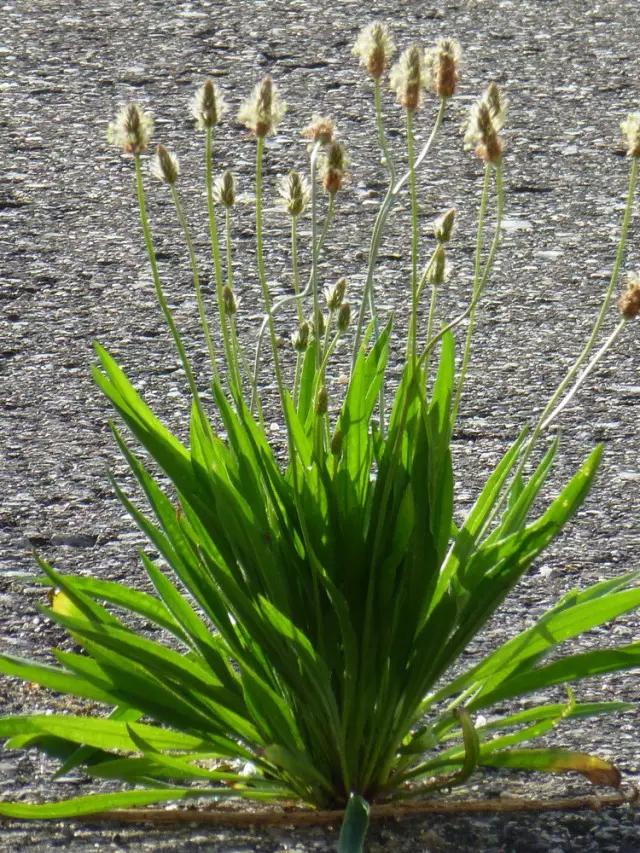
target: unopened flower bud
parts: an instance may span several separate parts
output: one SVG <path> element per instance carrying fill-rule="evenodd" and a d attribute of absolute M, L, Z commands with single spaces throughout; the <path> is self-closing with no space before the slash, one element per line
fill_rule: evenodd
<path fill-rule="evenodd" d="M 350 324 L 351 316 L 351 307 L 348 302 L 344 302 L 340 307 L 338 312 L 337 323 L 338 330 L 342 333 L 346 332 Z"/>
<path fill-rule="evenodd" d="M 443 284 L 446 278 L 446 254 L 443 244 L 439 243 L 434 252 L 427 274 L 427 281 L 433 285 L 439 285 Z"/>
<path fill-rule="evenodd" d="M 640 272 L 629 277 L 626 291 L 621 296 L 618 303 L 621 314 L 627 319 L 631 319 L 640 315 Z"/>
<path fill-rule="evenodd" d="M 342 430 L 338 427 L 336 429 L 332 438 L 330 448 L 332 455 L 336 456 L 340 455 L 342 451 L 343 441 L 343 434 Z"/>
<path fill-rule="evenodd" d="M 325 288 L 324 294 L 327 306 L 331 312 L 339 309 L 343 301 L 346 292 L 347 282 L 345 278 L 340 278 L 332 288 Z"/>
<path fill-rule="evenodd" d="M 223 289 L 223 302 L 225 314 L 229 316 L 233 316 L 237 313 L 238 305 L 234 292 L 229 285 L 225 285 Z"/>
<path fill-rule="evenodd" d="M 431 89 L 441 98 L 450 98 L 455 92 L 459 77 L 458 69 L 461 53 L 459 43 L 453 39 L 440 39 L 434 48 L 427 50 L 425 54 L 425 61 L 429 71 Z"/>
<path fill-rule="evenodd" d="M 308 322 L 303 321 L 296 332 L 292 337 L 292 344 L 295 350 L 299 352 L 304 352 L 308 346 L 310 334 L 310 327 Z"/>
<path fill-rule="evenodd" d="M 150 113 L 144 111 L 138 104 L 132 103 L 122 108 L 114 121 L 108 125 L 107 138 L 110 143 L 123 149 L 126 153 L 137 154 L 143 153 L 148 146 L 153 130 L 153 119 Z"/>
<path fill-rule="evenodd" d="M 313 316 L 309 318 L 308 323 L 311 331 L 316 339 L 320 338 L 325 334 L 326 328 L 326 320 L 325 316 L 322 312 L 318 312 L 317 319 L 318 317 L 318 327 L 316 330 L 316 324 Z"/>
<path fill-rule="evenodd" d="M 158 179 L 171 186 L 175 185 L 180 174 L 179 164 L 177 158 L 167 150 L 162 144 L 157 146 L 156 153 L 151 164 L 151 173 Z"/>
<path fill-rule="evenodd" d="M 456 212 L 454 208 L 451 208 L 436 220 L 433 224 L 433 232 L 436 239 L 439 243 L 446 243 L 450 240 L 454 225 Z"/>
<path fill-rule="evenodd" d="M 315 413 L 320 416 L 325 415 L 328 409 L 328 393 L 326 387 L 322 386 L 324 387 L 320 388 L 316 396 L 315 403 Z"/>
<path fill-rule="evenodd" d="M 213 189 L 214 200 L 228 209 L 232 208 L 235 203 L 235 180 L 232 173 L 228 170 L 226 170 L 217 180 Z"/>
<path fill-rule="evenodd" d="M 297 218 L 303 213 L 309 201 L 311 193 L 309 184 L 305 177 L 301 175 L 296 171 L 290 171 L 287 175 L 282 177 L 279 182 L 278 192 L 283 206 L 292 218 Z"/>
<path fill-rule="evenodd" d="M 620 126 L 624 137 L 628 156 L 633 157 L 640 157 L 640 113 L 633 113 L 628 115 L 627 119 L 622 122 Z"/>
<path fill-rule="evenodd" d="M 311 122 L 302 130 L 301 135 L 306 138 L 310 139 L 312 143 L 318 142 L 322 145 L 329 145 L 334 141 L 335 129 L 335 124 L 333 120 L 327 117 L 317 115 L 313 115 Z"/>
<path fill-rule="evenodd" d="M 251 95 L 243 104 L 238 114 L 238 120 L 258 137 L 264 137 L 275 131 L 275 127 L 282 119 L 288 106 L 281 100 L 270 76 L 266 76 L 256 87 Z"/>
<path fill-rule="evenodd" d="M 323 160 L 321 170 L 324 189 L 333 197 L 343 186 L 348 159 L 344 146 L 338 142 L 333 142 L 329 147 Z"/>
<path fill-rule="evenodd" d="M 374 22 L 360 31 L 352 51 L 354 55 L 359 56 L 361 64 L 373 78 L 378 79 L 382 76 L 395 50 L 395 46 L 387 26 L 380 22 Z"/>
<path fill-rule="evenodd" d="M 424 52 L 416 45 L 412 45 L 403 52 L 400 58 L 390 71 L 390 87 L 395 91 L 398 102 L 409 112 L 414 112 L 420 105 L 422 97 L 422 90 L 430 85 L 429 72 L 424 59 Z"/>
<path fill-rule="evenodd" d="M 208 79 L 200 88 L 193 98 L 190 104 L 191 112 L 197 123 L 198 129 L 203 130 L 213 127 L 220 122 L 225 113 L 228 112 L 228 107 L 222 95 L 212 80 Z"/>

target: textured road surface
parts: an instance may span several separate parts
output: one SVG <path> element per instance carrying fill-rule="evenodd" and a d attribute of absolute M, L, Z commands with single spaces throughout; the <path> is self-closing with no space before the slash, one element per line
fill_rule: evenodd
<path fill-rule="evenodd" d="M 508 130 L 506 231 L 476 339 L 474 367 L 455 443 L 459 502 L 462 511 L 516 430 L 532 418 L 581 346 L 611 268 L 627 180 L 617 126 L 630 110 L 640 109 L 639 27 L 636 0 L 489 0 L 471 5 L 465 2 L 254 0 L 219 2 L 18 0 L 3 4 L 0 34 L 0 452 L 0 649 L 42 657 L 63 638 L 38 616 L 33 547 L 62 569 L 142 582 L 136 551 L 141 542 L 111 493 L 105 471 L 123 472 L 105 423 L 111 413 L 90 380 L 91 342 L 97 338 L 115 353 L 162 416 L 178 425 L 186 412 L 183 382 L 153 298 L 133 203 L 131 165 L 105 143 L 105 127 L 119 105 L 137 98 L 157 115 L 157 137 L 180 154 L 186 203 L 205 266 L 200 144 L 186 110 L 191 94 L 207 75 L 215 75 L 234 109 L 262 75 L 271 72 L 291 108 L 268 150 L 267 182 L 271 192 L 276 176 L 305 162 L 298 131 L 314 111 L 332 114 L 351 153 L 351 182 L 342 199 L 324 268 L 327 282 L 347 274 L 356 299 L 364 268 L 363 222 L 371 222 L 383 184 L 373 141 L 369 88 L 349 52 L 358 30 L 375 16 L 392 23 L 399 45 L 456 35 L 464 50 L 463 79 L 436 155 L 420 176 L 424 225 L 452 203 L 460 210 L 460 227 L 451 254 L 453 271 L 442 306 L 452 313 L 467 300 L 480 169 L 462 150 L 460 128 L 467 109 L 491 78 L 502 84 L 512 102 Z M 568 531 L 535 568 L 477 644 L 476 652 L 489 649 L 569 588 L 638 567 L 640 484 L 637 423 L 640 410 L 639 345 L 636 325 L 604 363 L 562 421 L 564 454 L 554 484 L 557 488 L 597 440 L 608 445 L 597 487 Z M 598 813 L 423 819 L 373 829 L 371 851 L 633 851 L 640 849 L 638 812 L 605 810 Z M 88 850 L 329 851 L 336 835 L 328 830 L 214 831 L 6 823 L 0 826 L 0 850 Z M 587 722 L 556 733 L 556 741 L 611 757 L 630 781 L 640 775 L 638 712 L 616 719 Z M 149 199 L 170 298 L 182 327 L 195 329 L 195 311 L 188 270 L 165 193 L 154 186 Z M 64 797 L 81 789 L 74 779 L 52 786 L 38 756 L 0 754 L 1 797 Z M 251 335 L 259 312 L 249 203 L 238 211 L 239 250 L 236 275 L 246 333 Z M 379 301 L 401 317 L 406 296 L 406 246 L 393 228 L 383 250 Z M 496 776 L 472 780 L 470 796 L 589 791 L 579 779 L 557 782 Z M 231 120 L 221 130 L 218 163 L 238 172 L 241 192 L 250 194 L 253 144 Z M 268 275 L 277 293 L 287 287 L 286 221 L 272 208 L 268 213 Z M 64 701 L 3 678 L 0 699 L 6 712 L 70 708 Z M 579 687 L 579 698 L 609 697 L 640 701 L 639 677 L 627 674 Z M 588 641 L 629 641 L 638 635 L 637 615 L 595 633 Z M 640 268 L 639 227 L 633 221 L 626 269 Z M 386 106 L 391 128 L 400 129 L 400 113 L 389 96 Z M 428 134 L 433 104 L 426 105 L 419 136 Z"/>

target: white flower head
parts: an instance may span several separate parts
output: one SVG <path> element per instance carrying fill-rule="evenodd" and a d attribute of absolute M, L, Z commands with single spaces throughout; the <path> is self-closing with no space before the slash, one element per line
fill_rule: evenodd
<path fill-rule="evenodd" d="M 628 115 L 626 120 L 622 122 L 620 126 L 624 137 L 628 156 L 633 157 L 640 157 L 640 113 L 636 112 Z"/>
<path fill-rule="evenodd" d="M 472 108 L 466 128 L 464 140 L 466 149 L 474 148 L 477 155 L 486 162 L 496 163 L 502 155 L 504 145 L 499 135 L 506 120 L 507 102 L 495 83 L 491 83 L 481 98 Z"/>
<path fill-rule="evenodd" d="M 426 64 L 423 50 L 418 45 L 412 45 L 403 52 L 398 61 L 392 68 L 390 74 L 390 88 L 395 91 L 398 102 L 409 112 L 414 112 L 421 104 L 423 90 L 431 87 L 431 77 L 430 70 Z"/>
<path fill-rule="evenodd" d="M 278 184 L 278 191 L 283 208 L 288 212 L 291 217 L 296 218 L 300 216 L 306 208 L 311 196 L 311 188 L 306 178 L 296 171 L 290 171 L 287 175 L 280 178 Z"/>
<path fill-rule="evenodd" d="M 177 157 L 161 145 L 158 145 L 150 167 L 151 173 L 154 177 L 171 186 L 176 183 L 180 174 L 180 170 Z"/>
<path fill-rule="evenodd" d="M 276 88 L 270 76 L 266 76 L 255 88 L 251 96 L 244 102 L 239 111 L 237 119 L 258 137 L 263 137 L 275 132 L 276 125 L 282 120 L 287 108 L 286 103 L 282 101 Z"/>
<path fill-rule="evenodd" d="M 380 22 L 373 22 L 360 31 L 351 53 L 360 58 L 360 63 L 373 78 L 379 79 L 383 74 L 396 50 L 393 39 L 387 26 Z"/>
<path fill-rule="evenodd" d="M 107 138 L 110 143 L 122 149 L 127 153 L 139 154 L 145 151 L 148 146 L 153 130 L 154 124 L 152 114 L 143 110 L 137 103 L 132 103 L 123 107 L 119 112 L 115 120 L 108 125 Z"/>
<path fill-rule="evenodd" d="M 213 127 L 220 122 L 222 118 L 228 111 L 228 107 L 223 96 L 212 80 L 208 79 L 198 90 L 190 102 L 190 109 L 192 114 L 196 121 L 198 129 L 203 130 Z"/>

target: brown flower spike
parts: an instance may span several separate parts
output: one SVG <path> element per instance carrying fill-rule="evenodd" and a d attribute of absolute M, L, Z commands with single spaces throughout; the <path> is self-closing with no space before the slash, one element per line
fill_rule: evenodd
<path fill-rule="evenodd" d="M 440 39 L 434 48 L 427 50 L 425 54 L 425 62 L 430 72 L 432 91 L 441 98 L 449 98 L 454 95 L 459 78 L 460 45 L 455 39 Z"/>
<path fill-rule="evenodd" d="M 499 134 L 504 125 L 506 117 L 506 102 L 496 84 L 491 83 L 478 103 L 472 108 L 465 135 L 465 147 L 474 148 L 476 155 L 486 162 L 497 163 L 500 159 L 504 150 L 504 146 Z"/>
<path fill-rule="evenodd" d="M 322 165 L 322 172 L 323 186 L 328 193 L 333 197 L 342 187 L 344 182 L 346 169 L 348 162 L 346 151 L 343 145 L 338 142 L 333 142 L 328 149 Z"/>
<path fill-rule="evenodd" d="M 409 112 L 417 110 L 421 103 L 423 89 L 429 87 L 429 74 L 422 49 L 417 45 L 412 45 L 403 52 L 399 60 L 392 68 L 390 74 L 390 87 L 395 91 L 398 102 Z"/>

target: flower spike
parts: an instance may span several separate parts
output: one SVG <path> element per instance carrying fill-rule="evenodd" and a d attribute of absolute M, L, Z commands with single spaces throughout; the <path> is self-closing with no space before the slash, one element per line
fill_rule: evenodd
<path fill-rule="evenodd" d="M 360 57 L 360 63 L 374 79 L 379 79 L 387 68 L 396 48 L 389 30 L 387 26 L 380 22 L 373 22 L 363 29 L 359 34 L 352 51 L 353 55 Z"/>
<path fill-rule="evenodd" d="M 287 108 L 286 103 L 282 101 L 276 89 L 270 76 L 266 76 L 256 87 L 251 95 L 243 104 L 238 114 L 238 120 L 258 137 L 264 137 L 275 132 L 276 125 L 282 120 Z"/>
<path fill-rule="evenodd" d="M 131 103 L 121 109 L 114 122 L 109 124 L 107 132 L 107 138 L 110 143 L 123 149 L 126 153 L 135 154 L 143 153 L 147 149 L 153 130 L 154 124 L 152 114 L 143 110 L 137 103 Z"/>
<path fill-rule="evenodd" d="M 228 111 L 228 107 L 224 98 L 212 80 L 208 79 L 200 88 L 193 98 L 190 104 L 191 112 L 196 121 L 198 129 L 203 130 L 213 127 L 220 122 L 222 118 Z"/>

